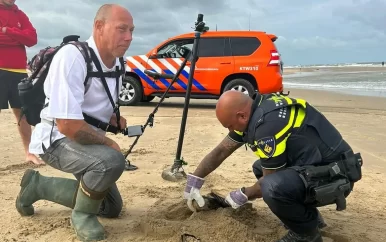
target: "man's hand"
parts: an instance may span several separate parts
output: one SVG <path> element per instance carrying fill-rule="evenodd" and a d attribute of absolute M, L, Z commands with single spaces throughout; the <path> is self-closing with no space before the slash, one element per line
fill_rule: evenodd
<path fill-rule="evenodd" d="M 127 126 L 127 122 L 125 118 L 121 116 L 120 119 L 120 126 L 121 130 L 125 129 Z M 110 120 L 110 124 L 116 127 L 118 127 L 116 114 L 114 113 L 111 118 Z"/>
<path fill-rule="evenodd" d="M 6 33 L 6 31 L 7 27 L 2 27 L 1 29 L 2 33 Z"/>
<path fill-rule="evenodd" d="M 124 129 L 127 128 L 127 122 L 125 118 L 124 117 L 120 117 L 120 127 L 122 131 Z"/>
<path fill-rule="evenodd" d="M 233 191 L 228 194 L 225 199 L 226 202 L 234 209 L 236 209 L 245 204 L 248 202 L 248 197 L 240 190 L 242 189 L 238 189 L 238 190 Z"/>
<path fill-rule="evenodd" d="M 205 180 L 201 178 L 188 173 L 187 178 L 187 183 L 184 192 L 184 198 L 187 199 L 187 204 L 190 210 L 194 212 L 197 212 L 192 203 L 194 199 L 197 202 L 198 206 L 202 208 L 205 204 L 204 198 L 201 195 L 199 190 L 200 190 Z"/>

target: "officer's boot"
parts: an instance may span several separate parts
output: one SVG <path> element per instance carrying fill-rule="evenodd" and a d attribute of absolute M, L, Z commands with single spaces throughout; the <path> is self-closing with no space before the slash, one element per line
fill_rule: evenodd
<path fill-rule="evenodd" d="M 317 216 L 318 223 L 318 227 L 319 229 L 323 229 L 323 228 L 327 227 L 327 225 L 324 220 L 321 214 L 317 208 L 318 218 Z M 285 228 L 286 229 L 288 230 L 289 229 L 283 222 L 282 224 Z"/>
<path fill-rule="evenodd" d="M 327 225 L 324 220 L 324 219 L 321 214 L 319 210 L 317 208 L 318 218 L 318 228 L 321 229 L 325 228 Z"/>
<path fill-rule="evenodd" d="M 323 239 L 318 228 L 306 234 L 300 234 L 296 233 L 291 230 L 289 230 L 287 234 L 279 240 L 275 242 L 323 242 Z"/>
<path fill-rule="evenodd" d="M 71 224 L 74 229 L 77 236 L 79 240 L 84 241 L 97 241 L 106 239 L 104 228 L 99 222 L 97 216 L 101 204 L 107 192 L 101 193 L 92 191 L 89 189 L 81 182 L 78 191 L 74 208 L 72 212 L 71 219 Z"/>
<path fill-rule="evenodd" d="M 43 176 L 37 171 L 31 169 L 27 169 L 24 174 L 20 183 L 21 189 L 17 197 L 16 202 L 16 208 L 20 215 L 25 216 L 29 216 L 34 214 L 34 210 L 33 203 L 41 199 L 46 200 L 63 205 L 72 209 L 74 205 L 74 196 L 76 193 L 78 186 L 78 181 L 71 179 L 56 177 L 49 177 Z"/>

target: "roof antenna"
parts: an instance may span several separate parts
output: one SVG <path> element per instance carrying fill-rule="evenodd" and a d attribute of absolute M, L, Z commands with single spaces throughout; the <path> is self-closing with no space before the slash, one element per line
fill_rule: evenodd
<path fill-rule="evenodd" d="M 217 23 L 216 25 L 216 33 L 217 31 Z"/>

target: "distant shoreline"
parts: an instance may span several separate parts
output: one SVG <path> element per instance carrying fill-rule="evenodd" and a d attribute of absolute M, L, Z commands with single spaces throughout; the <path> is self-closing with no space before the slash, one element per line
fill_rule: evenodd
<path fill-rule="evenodd" d="M 314 81 L 310 81 L 310 85 L 293 82 L 297 77 L 301 78 L 302 77 L 309 76 L 310 80 L 314 79 L 323 74 L 323 72 L 342 74 L 346 73 L 351 74 L 358 72 L 358 74 L 362 74 L 368 72 L 373 74 L 376 73 L 384 73 L 385 77 L 384 81 L 386 84 L 386 67 L 378 66 L 330 66 L 326 67 L 290 67 L 284 68 L 283 73 L 283 80 L 284 90 L 295 88 L 305 90 L 318 90 L 331 92 L 335 93 L 348 94 L 357 96 L 372 97 L 379 97 L 386 98 L 386 89 L 380 87 L 379 90 L 375 89 L 369 89 L 355 88 L 350 85 L 345 88 L 341 86 L 331 87 L 331 84 L 329 87 L 321 85 L 322 86 L 315 85 Z"/>
<path fill-rule="evenodd" d="M 343 63 L 326 64 L 320 63 L 322 64 L 317 64 L 293 65 L 285 65 L 284 63 L 284 68 L 290 68 L 309 67 L 363 67 L 367 66 L 372 67 L 370 66 L 377 67 L 382 67 L 382 61 L 377 61 L 379 62 L 361 62 Z M 384 65 L 386 64 L 385 62 Z"/>
<path fill-rule="evenodd" d="M 314 66 L 294 67 L 283 67 L 283 73 L 284 75 L 302 72 L 306 72 L 325 71 L 348 72 L 357 71 L 382 71 L 386 72 L 386 66 L 383 67 L 378 65 L 377 66 L 373 66 L 369 65 L 371 66 Z"/>

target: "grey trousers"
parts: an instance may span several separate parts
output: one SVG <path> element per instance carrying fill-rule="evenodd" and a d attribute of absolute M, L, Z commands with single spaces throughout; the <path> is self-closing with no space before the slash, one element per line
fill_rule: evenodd
<path fill-rule="evenodd" d="M 117 217 L 121 211 L 123 204 L 121 196 L 115 182 L 119 179 L 125 168 L 125 158 L 121 153 L 105 145 L 82 145 L 67 138 L 65 138 L 54 141 L 48 149 L 46 149 L 44 154 L 40 155 L 47 165 L 64 172 L 73 174 L 78 181 L 82 181 L 89 190 L 97 192 L 102 192 L 110 189 L 107 195 L 104 199 L 101 206 L 99 215 L 105 217 Z"/>

